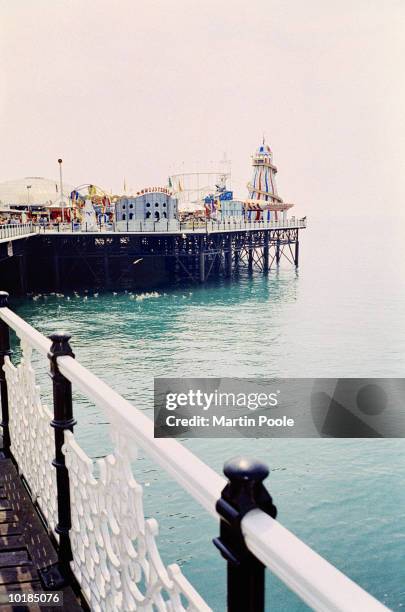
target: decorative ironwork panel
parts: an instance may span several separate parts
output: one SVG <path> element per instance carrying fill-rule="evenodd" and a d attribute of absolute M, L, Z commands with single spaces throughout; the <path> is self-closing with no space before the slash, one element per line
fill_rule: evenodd
<path fill-rule="evenodd" d="M 56 474 L 52 464 L 54 456 L 54 434 L 50 424 L 53 416 L 47 406 L 42 404 L 40 394 L 40 388 L 36 383 L 35 372 L 31 364 L 32 348 L 27 342 L 21 340 L 22 357 L 19 365 L 15 367 L 7 356 L 5 360 L 4 369 L 7 381 L 9 402 L 9 423 L 11 443 L 11 451 L 17 463 L 19 471 L 24 477 L 30 488 L 33 499 L 37 502 L 51 530 L 54 531 L 57 521 L 57 499 Z"/>
<path fill-rule="evenodd" d="M 131 461 L 135 459 L 134 444 L 114 428 L 113 440 L 115 447 L 114 453 L 96 461 L 99 474 L 96 478 L 92 461 L 77 443 L 72 433 L 66 430 L 64 450 L 70 479 L 72 518 L 71 541 L 73 556 L 72 569 L 92 610 L 99 612 L 131 612 L 137 610 L 152 612 L 210 612 L 209 608 L 181 572 L 176 563 L 165 568 L 157 548 L 158 522 L 154 519 L 146 519 L 144 515 L 142 486 L 134 479 L 131 468 Z"/>

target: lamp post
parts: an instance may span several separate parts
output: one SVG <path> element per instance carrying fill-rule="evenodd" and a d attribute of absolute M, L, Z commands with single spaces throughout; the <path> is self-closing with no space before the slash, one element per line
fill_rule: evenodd
<path fill-rule="evenodd" d="M 62 161 L 63 161 L 60 157 L 58 160 L 59 167 L 60 183 L 60 195 L 62 206 L 61 205 L 62 213 L 62 222 L 63 224 L 65 219 L 64 208 L 64 198 L 63 189 L 62 170 Z"/>

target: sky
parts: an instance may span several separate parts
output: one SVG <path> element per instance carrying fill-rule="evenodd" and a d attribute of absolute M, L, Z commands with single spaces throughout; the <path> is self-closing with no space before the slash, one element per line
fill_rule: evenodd
<path fill-rule="evenodd" d="M 0 0 L 0 181 L 28 176 L 58 177 L 57 158 L 63 157 L 65 180 L 74 185 L 90 182 L 121 193 L 125 176 L 127 186 L 137 188 L 166 184 L 168 173 L 206 168 L 226 155 L 232 162 L 232 184 L 237 194 L 244 197 L 251 172 L 251 156 L 264 135 L 274 151 L 279 193 L 284 200 L 296 203 L 298 214 L 402 214 L 405 191 L 405 70 L 405 2 L 401 0 L 134 0 Z"/>

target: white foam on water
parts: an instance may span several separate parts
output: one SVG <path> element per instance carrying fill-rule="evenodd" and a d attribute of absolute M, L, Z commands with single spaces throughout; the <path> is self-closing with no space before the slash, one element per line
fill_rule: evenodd
<path fill-rule="evenodd" d="M 153 292 L 146 292 L 135 296 L 136 301 L 142 301 L 146 299 L 158 298 L 162 295 L 155 291 L 151 291 Z"/>

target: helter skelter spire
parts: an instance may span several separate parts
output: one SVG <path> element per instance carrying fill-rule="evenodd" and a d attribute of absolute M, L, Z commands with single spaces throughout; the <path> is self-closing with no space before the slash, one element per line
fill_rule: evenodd
<path fill-rule="evenodd" d="M 277 169 L 273 162 L 273 155 L 270 146 L 266 143 L 263 135 L 263 141 L 256 151 L 252 159 L 253 171 L 252 181 L 248 184 L 249 194 L 249 199 L 263 201 L 258 203 L 263 204 L 267 202 L 270 204 L 282 204 L 283 200 L 278 195 L 275 177 Z"/>

